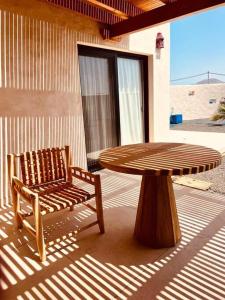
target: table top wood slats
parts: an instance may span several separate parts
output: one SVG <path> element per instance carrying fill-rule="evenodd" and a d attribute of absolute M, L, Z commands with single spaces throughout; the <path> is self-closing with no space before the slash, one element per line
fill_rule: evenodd
<path fill-rule="evenodd" d="M 132 174 L 147 175 L 165 175 L 169 176 L 174 175 L 180 175 L 193 174 L 210 170 L 220 165 L 222 158 L 220 153 L 213 149 L 201 146 L 188 144 L 176 143 L 146 143 L 144 144 L 136 144 L 117 147 L 105 150 L 100 156 L 100 162 L 102 166 L 115 171 Z"/>

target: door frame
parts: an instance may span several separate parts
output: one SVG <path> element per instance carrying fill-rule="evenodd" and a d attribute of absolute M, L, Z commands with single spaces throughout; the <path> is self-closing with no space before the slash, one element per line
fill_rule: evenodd
<path fill-rule="evenodd" d="M 112 65 L 114 76 L 113 84 L 115 89 L 115 99 L 116 121 L 116 129 L 119 146 L 121 144 L 120 127 L 120 121 L 119 98 L 119 91 L 117 59 L 118 57 L 125 58 L 133 59 L 137 60 L 137 59 L 142 61 L 143 71 L 143 115 L 144 137 L 144 142 L 149 142 L 150 137 L 149 134 L 149 98 L 148 75 L 148 56 L 146 55 L 136 54 L 128 52 L 121 51 L 95 47 L 81 44 L 78 44 L 78 59 L 79 55 L 97 57 L 108 58 L 112 60 Z"/>

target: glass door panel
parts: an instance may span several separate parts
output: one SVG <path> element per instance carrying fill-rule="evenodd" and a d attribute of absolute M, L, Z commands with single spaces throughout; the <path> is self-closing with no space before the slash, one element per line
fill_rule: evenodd
<path fill-rule="evenodd" d="M 119 104 L 120 116 L 120 125 L 121 145 L 140 143 L 144 142 L 143 105 L 144 101 L 143 76 L 143 62 L 137 59 L 121 58 L 119 57 L 117 61 L 118 73 Z"/>
<path fill-rule="evenodd" d="M 117 125 L 115 106 L 115 98 L 113 77 L 111 76 L 112 62 L 109 58 L 85 56 L 80 55 L 79 58 L 82 100 L 85 132 L 87 157 L 89 169 L 97 163 L 98 156 L 104 149 L 118 145 L 118 137 L 116 125 Z"/>

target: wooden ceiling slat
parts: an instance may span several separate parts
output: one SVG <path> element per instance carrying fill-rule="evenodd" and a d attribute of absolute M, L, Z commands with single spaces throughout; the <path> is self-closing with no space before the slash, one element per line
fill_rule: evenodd
<path fill-rule="evenodd" d="M 105 10 L 122 19 L 128 19 L 128 15 L 120 10 L 117 9 L 112 7 L 113 6 L 108 6 L 110 5 L 103 3 L 108 1 L 105 1 L 89 0 L 86 0 L 86 2 L 90 3 L 90 4 L 95 6 L 101 9 Z"/>
<path fill-rule="evenodd" d="M 129 16 L 131 17 L 135 16 L 144 12 L 143 10 L 137 7 L 130 2 L 132 1 L 126 0 L 87 0 L 85 1 L 90 2 L 98 6 L 98 7 L 102 7 L 102 8 L 107 10 L 107 9 L 111 12 L 118 13 L 118 16 L 123 15 Z M 84 1 L 86 0 L 82 0 Z"/>
<path fill-rule="evenodd" d="M 122 21 L 123 19 L 107 11 L 97 7 L 89 4 L 87 1 L 77 0 L 43 0 L 41 1 L 47 2 L 56 6 L 65 8 L 87 16 L 99 22 L 106 24 L 113 24 Z"/>
<path fill-rule="evenodd" d="M 134 5 L 141 9 L 145 11 L 148 11 L 159 7 L 165 5 L 165 2 L 168 0 L 161 1 L 163 0 L 130 0 Z"/>
<path fill-rule="evenodd" d="M 154 26 L 160 24 L 171 21 L 183 16 L 204 10 L 214 7 L 223 5 L 225 4 L 225 0 L 199 0 L 195 1 L 185 0 L 177 0 L 161 7 L 146 12 L 142 14 L 121 22 L 111 25 L 109 29 L 110 31 L 110 37 L 112 38 L 133 32 Z"/>

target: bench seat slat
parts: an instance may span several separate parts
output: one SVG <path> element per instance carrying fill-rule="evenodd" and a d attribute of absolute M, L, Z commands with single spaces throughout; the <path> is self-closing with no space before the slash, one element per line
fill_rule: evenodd
<path fill-rule="evenodd" d="M 40 187 L 36 186 L 31 190 L 39 194 L 39 201 L 42 213 L 44 210 L 44 214 L 49 213 L 63 209 L 78 204 L 82 203 L 92 198 L 94 194 L 93 195 L 69 182 L 64 182 L 56 183 L 52 182 L 52 183 L 44 185 L 44 189 L 42 184 Z"/>

